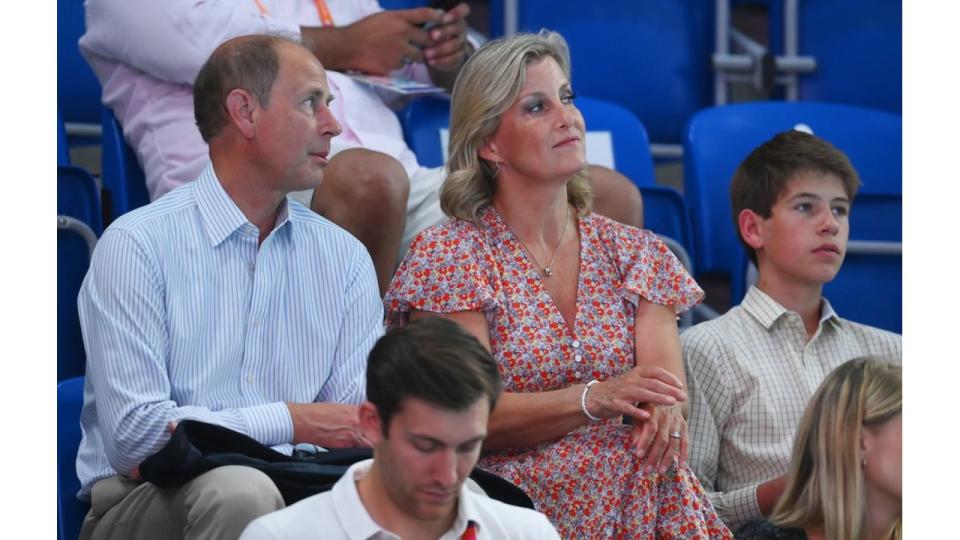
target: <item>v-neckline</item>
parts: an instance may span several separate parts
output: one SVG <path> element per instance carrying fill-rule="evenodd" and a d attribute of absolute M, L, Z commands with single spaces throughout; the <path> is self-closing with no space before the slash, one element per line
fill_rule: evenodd
<path fill-rule="evenodd" d="M 492 205 L 488 207 L 501 229 L 499 235 L 509 241 L 512 245 L 512 251 L 511 256 L 520 261 L 525 273 L 525 277 L 528 281 L 532 277 L 537 289 L 536 295 L 550 305 L 552 309 L 552 316 L 558 319 L 570 339 L 577 339 L 577 330 L 580 317 L 581 295 L 583 290 L 584 262 L 584 237 L 581 217 L 575 213 L 574 217 L 576 221 L 578 244 L 578 269 L 576 290 L 574 295 L 575 307 L 572 321 L 567 321 L 559 307 L 547 288 L 543 277 L 526 254 L 526 250 L 511 228 L 496 209 Z"/>

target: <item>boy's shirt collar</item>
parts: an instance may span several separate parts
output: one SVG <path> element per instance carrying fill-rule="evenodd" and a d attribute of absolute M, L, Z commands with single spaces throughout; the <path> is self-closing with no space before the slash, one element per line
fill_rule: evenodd
<path fill-rule="evenodd" d="M 785 314 L 793 313 L 757 287 L 752 285 L 740 305 L 761 324 L 766 330 L 770 330 L 774 324 Z M 840 319 L 826 298 L 821 297 L 821 315 L 819 323 L 820 328 L 827 321 L 832 319 L 839 323 Z"/>

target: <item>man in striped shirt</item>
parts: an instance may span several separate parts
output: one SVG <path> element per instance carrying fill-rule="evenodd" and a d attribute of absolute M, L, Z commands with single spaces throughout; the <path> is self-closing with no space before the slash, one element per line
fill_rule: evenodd
<path fill-rule="evenodd" d="M 784 489 L 795 431 L 809 399 L 827 374 L 845 361 L 865 355 L 900 362 L 901 336 L 840 318 L 821 294 L 823 286 L 837 275 L 845 254 L 849 232 L 848 214 L 860 180 L 847 157 L 825 140 L 796 130 L 779 134 L 754 150 L 737 169 L 730 190 L 739 237 L 760 273 L 756 285 L 750 289 L 741 304 L 715 320 L 696 325 L 681 335 L 690 403 L 690 462 L 721 518 L 734 531 L 742 523 L 769 514 Z"/>
<path fill-rule="evenodd" d="M 102 235 L 78 300 L 88 362 L 81 419 L 83 435 L 77 461 L 81 497 L 92 504 L 80 538 L 236 538 L 251 519 L 284 506 L 278 490 L 264 474 L 246 467 L 220 467 L 175 490 L 162 490 L 139 480 L 138 464 L 165 444 L 170 426 L 183 418 L 223 425 L 287 453 L 299 442 L 331 447 L 369 446 L 360 429 L 356 407 L 365 399 L 364 379 L 366 355 L 382 332 L 382 312 L 373 265 L 363 245 L 346 232 L 286 196 L 291 192 L 319 186 L 333 138 L 341 129 L 328 108 L 330 97 L 324 69 L 314 55 L 297 43 L 273 36 L 245 36 L 225 42 L 204 65 L 194 87 L 195 120 L 210 149 L 210 162 L 198 178 L 149 205 L 121 217 Z"/>

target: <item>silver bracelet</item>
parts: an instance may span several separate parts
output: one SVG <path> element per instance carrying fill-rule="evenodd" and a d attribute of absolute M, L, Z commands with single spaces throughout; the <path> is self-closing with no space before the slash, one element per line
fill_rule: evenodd
<path fill-rule="evenodd" d="M 598 383 L 598 380 L 595 379 L 587 383 L 581 395 L 580 402 L 580 406 L 581 410 L 586 417 L 590 420 L 595 422 L 603 419 L 594 416 L 588 411 L 586 403 L 587 397 L 591 386 Z"/>

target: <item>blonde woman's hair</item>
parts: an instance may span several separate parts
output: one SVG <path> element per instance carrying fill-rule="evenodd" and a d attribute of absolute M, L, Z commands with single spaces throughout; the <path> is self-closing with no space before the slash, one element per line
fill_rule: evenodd
<path fill-rule="evenodd" d="M 830 373 L 822 383 L 805 410 L 796 437 L 785 491 L 772 512 L 770 521 L 778 526 L 800 528 L 823 527 L 827 540 L 858 540 L 863 532 L 865 512 L 863 458 L 860 444 L 863 427 L 883 424 L 901 413 L 901 370 L 899 366 L 868 358 L 847 361 Z M 880 538 L 896 540 L 901 539 L 901 520 L 897 519 L 892 529 Z"/>
<path fill-rule="evenodd" d="M 497 130 L 503 113 L 513 104 L 525 83 L 526 68 L 531 62 L 548 57 L 553 58 L 570 80 L 571 71 L 568 45 L 560 34 L 542 29 L 538 34 L 521 33 L 488 42 L 471 56 L 461 70 L 453 89 L 451 106 L 449 158 L 446 165 L 447 175 L 440 192 L 441 209 L 449 216 L 478 223 L 480 211 L 491 203 L 495 192 L 498 167 L 480 158 L 477 152 Z M 591 210 L 592 196 L 585 170 L 573 176 L 567 183 L 568 199 L 582 216 Z"/>

